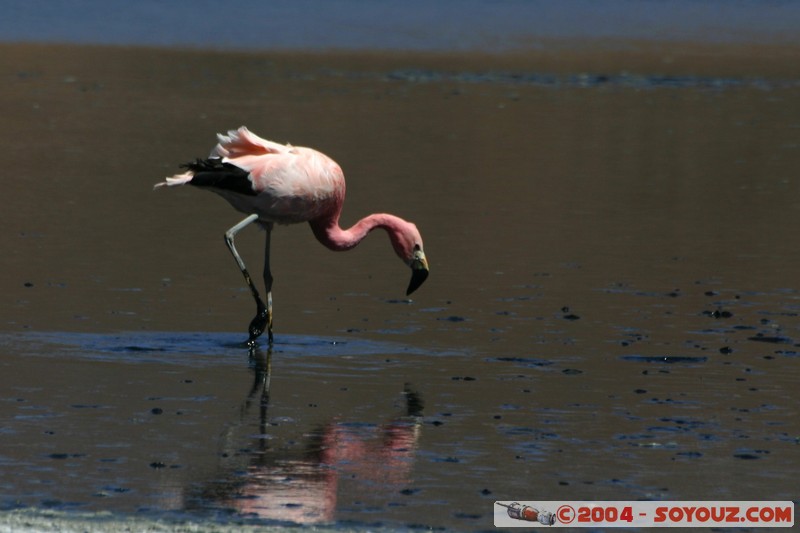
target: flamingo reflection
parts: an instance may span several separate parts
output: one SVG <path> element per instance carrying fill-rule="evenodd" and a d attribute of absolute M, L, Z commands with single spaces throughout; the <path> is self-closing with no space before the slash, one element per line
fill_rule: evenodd
<path fill-rule="evenodd" d="M 265 353 L 250 351 L 255 380 L 242 407 L 242 417 L 247 417 L 257 402 L 259 410 L 259 433 L 246 451 L 247 464 L 228 465 L 228 474 L 203 489 L 202 500 L 212 499 L 218 504 L 242 514 L 273 520 L 304 524 L 334 521 L 337 504 L 337 493 L 341 479 L 355 479 L 368 485 L 372 491 L 395 493 L 410 483 L 414 457 L 421 429 L 420 418 L 423 405 L 420 396 L 407 385 L 404 391 L 405 404 L 402 412 L 382 424 L 356 424 L 334 419 L 307 434 L 301 450 L 280 450 L 271 448 L 267 413 L 270 397 L 271 347 Z"/>

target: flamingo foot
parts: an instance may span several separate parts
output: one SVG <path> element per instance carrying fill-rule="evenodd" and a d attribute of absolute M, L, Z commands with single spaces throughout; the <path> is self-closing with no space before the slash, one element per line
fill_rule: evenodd
<path fill-rule="evenodd" d="M 248 346 L 254 346 L 256 340 L 266 329 L 268 334 L 268 341 L 271 346 L 273 344 L 272 321 L 272 315 L 271 308 L 269 308 L 259 299 L 257 302 L 257 311 L 256 315 L 252 320 L 248 328 L 249 336 L 247 343 Z"/>

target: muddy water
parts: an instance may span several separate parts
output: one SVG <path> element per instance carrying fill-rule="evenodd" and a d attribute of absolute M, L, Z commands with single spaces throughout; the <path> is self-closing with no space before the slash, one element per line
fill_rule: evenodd
<path fill-rule="evenodd" d="M 0 325 L 0 505 L 144 513 L 235 520 L 484 529 L 492 526 L 493 501 L 513 499 L 792 499 L 797 497 L 800 348 L 797 238 L 800 233 L 800 91 L 794 50 L 708 52 L 617 54 L 563 50 L 563 55 L 480 58 L 419 56 L 247 54 L 4 45 L 0 59 L 2 81 L 2 313 Z M 432 275 L 410 302 L 402 296 L 408 273 L 379 234 L 344 255 L 319 247 L 306 226 L 280 227 L 273 238 L 276 345 L 249 352 L 240 346 L 254 307 L 220 236 L 241 217 L 217 197 L 197 190 L 151 191 L 151 185 L 186 160 L 207 154 L 216 133 L 242 124 L 272 139 L 317 147 L 341 162 L 349 181 L 344 224 L 376 210 L 396 213 L 417 223 L 424 237 Z M 263 234 L 249 229 L 236 240 L 252 271 L 260 271 Z"/>

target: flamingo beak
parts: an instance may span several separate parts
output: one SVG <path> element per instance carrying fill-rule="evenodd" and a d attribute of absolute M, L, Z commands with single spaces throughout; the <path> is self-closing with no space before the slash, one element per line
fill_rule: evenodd
<path fill-rule="evenodd" d="M 417 250 L 411 263 L 412 275 L 406 294 L 409 295 L 419 288 L 427 278 L 429 274 L 429 269 L 427 260 L 422 250 Z"/>

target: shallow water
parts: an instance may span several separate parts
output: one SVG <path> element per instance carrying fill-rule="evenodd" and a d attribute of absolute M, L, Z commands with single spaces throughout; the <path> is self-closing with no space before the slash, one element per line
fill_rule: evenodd
<path fill-rule="evenodd" d="M 249 54 L 94 48 L 4 46 L 0 73 L 8 88 L 2 104 L 3 264 L 0 354 L 0 501 L 3 507 L 29 506 L 287 522 L 490 529 L 494 500 L 795 499 L 799 464 L 796 384 L 800 376 L 798 263 L 800 131 L 799 83 L 790 65 L 713 61 L 689 55 L 664 71 L 661 56 L 639 57 L 639 71 L 621 72 L 615 57 L 586 55 L 586 70 L 559 71 L 547 56 L 502 60 L 418 56 Z M 151 191 L 152 184 L 211 147 L 216 133 L 243 124 L 272 139 L 317 147 L 341 162 L 348 180 L 345 225 L 372 211 L 394 212 L 419 224 L 432 274 L 411 301 L 402 297 L 408 272 L 378 234 L 350 253 L 334 255 L 317 244 L 306 226 L 278 227 L 273 238 L 276 346 L 249 353 L 241 344 L 254 307 L 220 236 L 241 217 L 217 197 L 197 190 Z M 253 272 L 259 272 L 263 236 L 253 229 L 236 239 Z"/>

